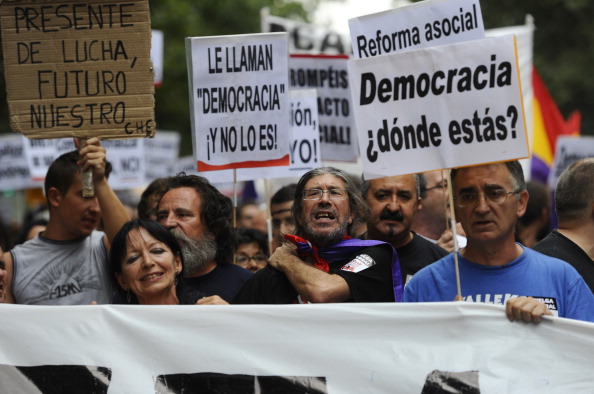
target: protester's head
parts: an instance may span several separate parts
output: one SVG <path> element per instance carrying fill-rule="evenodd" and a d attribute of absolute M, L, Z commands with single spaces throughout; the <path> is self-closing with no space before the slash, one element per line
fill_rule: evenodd
<path fill-rule="evenodd" d="M 346 172 L 332 167 L 323 167 L 308 171 L 299 181 L 297 185 L 292 212 L 295 222 L 296 234 L 305 238 L 314 244 L 320 246 L 326 246 L 337 242 L 349 233 L 355 217 L 367 218 L 369 214 L 369 208 L 363 199 L 357 186 Z"/>
<path fill-rule="evenodd" d="M 78 151 L 72 151 L 59 156 L 50 166 L 46 175 L 44 187 L 50 213 L 50 220 L 58 221 L 62 232 L 69 238 L 75 238 L 89 235 L 99 225 L 101 217 L 101 211 L 96 197 L 88 198 L 83 197 L 82 190 L 81 166 L 76 164 L 80 157 Z M 111 169 L 111 165 L 108 161 L 105 168 L 107 177 Z"/>
<path fill-rule="evenodd" d="M 267 264 L 268 254 L 267 236 L 259 230 L 247 228 L 242 228 L 237 230 L 237 248 L 234 255 L 233 263 L 254 272 L 255 272 L 263 268 Z"/>
<path fill-rule="evenodd" d="M 186 276 L 194 274 L 206 266 L 209 262 L 214 261 L 219 264 L 231 263 L 235 245 L 235 235 L 231 225 L 232 205 L 231 200 L 222 194 L 203 177 L 183 173 L 170 179 L 165 191 L 158 204 L 157 211 L 158 221 L 173 233 L 182 246 L 185 262 L 185 272 Z"/>
<path fill-rule="evenodd" d="M 247 228 L 256 229 L 262 232 L 267 233 L 266 212 L 256 203 L 252 201 L 248 201 L 243 203 L 238 207 L 237 212 L 237 228 Z"/>
<path fill-rule="evenodd" d="M 590 221 L 592 220 L 592 213 L 594 201 L 594 158 L 585 158 L 577 161 L 571 164 L 559 177 L 554 196 L 556 212 L 559 220 L 560 227 Z"/>
<path fill-rule="evenodd" d="M 519 242 L 528 247 L 533 247 L 536 243 L 544 238 L 550 232 L 550 193 L 548 187 L 544 184 L 538 181 L 530 181 L 526 183 L 526 188 L 529 198 L 524 215 L 519 218 L 517 222 L 517 228 L 516 237 Z"/>
<path fill-rule="evenodd" d="M 515 224 L 518 218 L 522 216 L 526 208 L 528 195 L 521 166 L 517 160 L 510 162 L 491 164 L 469 167 L 452 170 L 451 176 L 455 203 L 456 216 L 460 221 L 469 241 L 476 240 L 480 241 L 509 240 L 514 241 Z"/>
<path fill-rule="evenodd" d="M 290 184 L 282 187 L 272 196 L 270 203 L 270 207 L 272 223 L 272 249 L 274 250 L 282 244 L 284 234 L 293 234 L 295 231 L 295 224 L 292 215 L 291 210 L 295 196 L 295 191 L 297 186 L 294 182 Z"/>
<path fill-rule="evenodd" d="M 420 183 L 417 175 L 406 175 L 387 177 L 363 181 L 361 186 L 363 195 L 371 210 L 371 217 L 367 224 L 367 238 L 372 239 L 377 239 L 392 243 L 397 247 L 404 246 L 411 238 L 410 228 L 415 215 L 421 204 L 420 191 Z"/>
<path fill-rule="evenodd" d="M 422 235 L 431 239 L 437 240 L 448 227 L 447 222 L 450 216 L 449 198 L 447 180 L 442 170 L 436 170 L 418 174 L 422 204 L 422 208 L 417 213 L 413 221 L 412 230 Z"/>
<path fill-rule="evenodd" d="M 115 236 L 111 244 L 109 260 L 112 273 L 117 283 L 118 292 L 130 303 L 151 304 L 157 304 L 177 297 L 175 286 L 178 279 L 177 275 L 181 273 L 183 268 L 183 256 L 180 246 L 174 236 L 156 221 L 141 219 L 136 219 L 125 224 Z"/>
<path fill-rule="evenodd" d="M 137 213 L 139 218 L 144 219 L 157 220 L 156 210 L 158 199 L 162 194 L 169 181 L 170 177 L 166 177 L 162 178 L 157 178 L 150 183 L 143 192 L 137 206 Z"/>

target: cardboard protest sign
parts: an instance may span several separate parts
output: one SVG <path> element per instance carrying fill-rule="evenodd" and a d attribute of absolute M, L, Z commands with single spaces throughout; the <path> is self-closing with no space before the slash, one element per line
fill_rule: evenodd
<path fill-rule="evenodd" d="M 484 38 L 484 29 L 479 0 L 430 0 L 416 3 L 373 14 L 350 19 L 349 24 L 354 57 L 363 58 L 403 52 L 404 51 Z"/>
<path fill-rule="evenodd" d="M 0 136 L 0 190 L 17 189 L 25 189 L 37 186 L 37 184 L 32 180 L 24 150 L 22 136 L 16 135 L 4 135 Z"/>
<path fill-rule="evenodd" d="M 356 162 L 359 154 L 352 110 L 351 96 L 348 77 L 347 55 L 332 56 L 320 55 L 291 55 L 289 66 L 290 70 L 290 83 L 292 89 L 316 88 L 318 96 L 318 105 L 321 151 L 323 160 L 328 160 L 352 162 Z"/>
<path fill-rule="evenodd" d="M 349 36 L 331 30 L 321 26 L 312 25 L 307 23 L 270 15 L 267 9 L 263 9 L 261 13 L 261 31 L 265 33 L 272 32 L 287 32 L 289 35 L 289 53 L 312 54 L 343 54 L 352 53 Z"/>
<path fill-rule="evenodd" d="M 319 167 L 321 162 L 318 113 L 317 112 L 317 95 L 315 89 L 305 89 L 301 90 L 290 90 L 291 104 L 291 125 L 293 138 L 290 144 L 290 166 L 269 167 L 249 169 L 237 169 L 236 181 L 242 181 L 262 179 L 300 177 L 306 172 L 312 169 Z"/>
<path fill-rule="evenodd" d="M 529 156 L 514 36 L 505 36 L 363 59 L 349 61 L 349 72 L 364 172 L 366 179 L 523 158 Z"/>
<path fill-rule="evenodd" d="M 549 175 L 548 184 L 551 189 L 555 189 L 557 185 L 558 179 L 562 172 L 570 166 L 574 162 L 586 158 L 594 158 L 594 137 L 581 137 L 559 136 L 556 142 L 556 150 L 553 164 Z"/>
<path fill-rule="evenodd" d="M 191 105 L 194 152 L 198 171 L 208 171 L 225 169 L 289 165 L 289 131 L 288 54 L 286 33 L 201 37 L 191 37 L 186 39 Z"/>
<path fill-rule="evenodd" d="M 1 2 L 0 12 L 7 95 L 12 128 L 29 138 L 38 139 L 69 137 L 125 138 L 151 136 L 154 132 L 153 72 L 150 59 L 151 31 L 147 0 L 91 0 L 83 2 L 73 0 L 53 1 L 14 0 Z"/>

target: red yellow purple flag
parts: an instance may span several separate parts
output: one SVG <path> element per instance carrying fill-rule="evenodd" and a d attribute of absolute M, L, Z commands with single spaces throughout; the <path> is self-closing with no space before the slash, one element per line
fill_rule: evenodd
<path fill-rule="evenodd" d="M 574 111 L 567 121 L 564 119 L 556 104 L 548 91 L 536 69 L 534 67 L 532 75 L 532 82 L 534 95 L 533 100 L 533 139 L 531 173 L 531 179 L 541 181 L 546 184 L 550 169 L 553 162 L 557 137 L 561 135 L 572 135 L 576 136 L 580 135 L 581 115 L 579 111 Z"/>

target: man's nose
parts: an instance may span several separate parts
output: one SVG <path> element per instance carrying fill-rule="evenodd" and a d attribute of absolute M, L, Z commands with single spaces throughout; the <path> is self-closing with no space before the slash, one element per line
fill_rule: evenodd
<path fill-rule="evenodd" d="M 162 224 L 165 228 L 170 229 L 177 227 L 177 222 L 174 217 L 173 213 L 169 213 L 166 217 L 160 220 L 161 226 Z"/>

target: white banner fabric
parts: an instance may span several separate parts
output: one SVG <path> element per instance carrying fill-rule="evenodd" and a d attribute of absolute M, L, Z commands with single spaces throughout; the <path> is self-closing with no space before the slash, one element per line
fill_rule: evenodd
<path fill-rule="evenodd" d="M 91 366 L 110 369 L 96 382 L 109 384 L 108 393 L 166 393 L 173 384 L 173 374 L 181 374 L 190 383 L 193 374 L 220 374 L 230 381 L 240 375 L 255 379 L 277 377 L 277 385 L 291 378 L 292 382 L 312 380 L 316 381 L 316 393 L 421 393 L 428 376 L 441 373 L 472 374 L 480 387 L 480 394 L 503 393 L 591 393 L 593 386 L 594 324 L 559 318 L 547 318 L 540 325 L 507 321 L 502 306 L 453 302 L 416 304 L 339 304 L 255 306 L 87 306 L 53 307 L 0 305 L 0 392 L 32 392 L 14 367 L 49 366 Z M 75 391 L 73 379 L 68 388 Z"/>

